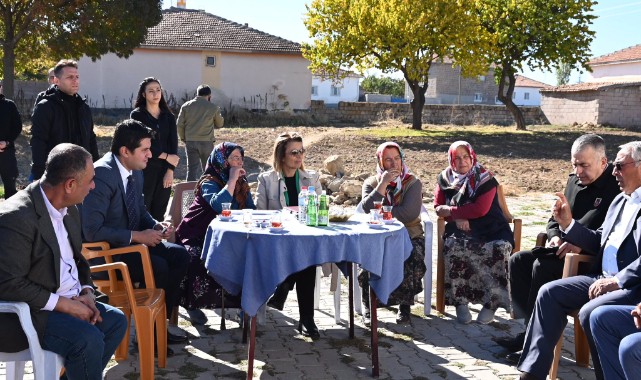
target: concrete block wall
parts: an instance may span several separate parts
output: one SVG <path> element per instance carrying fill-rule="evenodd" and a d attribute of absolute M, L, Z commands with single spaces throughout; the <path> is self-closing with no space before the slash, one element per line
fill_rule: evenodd
<path fill-rule="evenodd" d="M 598 123 L 624 127 L 637 127 L 641 126 L 641 89 L 637 86 L 629 86 L 631 87 L 618 88 L 600 91 L 599 98 L 599 106 Z"/>
<path fill-rule="evenodd" d="M 323 122 L 367 123 L 389 119 L 396 119 L 406 123 L 411 123 L 412 119 L 411 104 L 390 103 L 340 102 L 337 108 L 327 108 L 322 101 L 312 101 L 310 112 L 314 118 Z M 510 125 L 514 124 L 514 120 L 507 108 L 501 105 L 425 105 L 423 109 L 422 122 L 428 124 L 447 124 L 464 125 L 487 124 Z M 539 107 L 521 107 L 528 124 L 544 124 L 548 123 Z"/>

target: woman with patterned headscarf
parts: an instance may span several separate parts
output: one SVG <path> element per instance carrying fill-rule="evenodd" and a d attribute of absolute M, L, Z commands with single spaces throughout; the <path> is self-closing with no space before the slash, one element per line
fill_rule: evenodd
<path fill-rule="evenodd" d="M 359 206 L 366 212 L 375 209 L 374 202 L 380 202 L 384 205 L 392 205 L 392 216 L 403 223 L 407 229 L 412 242 L 413 249 L 409 257 L 404 264 L 404 277 L 402 283 L 393 291 L 389 297 L 387 305 L 400 305 L 396 319 L 397 323 L 408 323 L 410 319 L 410 307 L 414 302 L 414 296 L 422 291 L 422 279 L 426 270 L 424 262 L 424 233 L 420 217 L 422 206 L 422 184 L 410 171 L 405 162 L 405 157 L 399 145 L 393 142 L 385 142 L 379 146 L 376 152 L 376 175 L 367 179 L 363 184 L 362 193 L 362 200 Z M 364 307 L 363 319 L 366 326 L 370 322 L 369 299 L 369 272 L 363 271 L 359 276 L 359 282 L 362 288 Z"/>
<path fill-rule="evenodd" d="M 508 277 L 508 261 L 514 244 L 513 235 L 500 207 L 497 194 L 498 183 L 493 174 L 478 163 L 476 155 L 470 144 L 464 141 L 456 141 L 450 147 L 448 153 L 449 166 L 439 174 L 434 200 L 437 215 L 445 218 L 447 222 L 444 235 L 445 303 L 456 306 L 457 321 L 466 325 L 472 318 L 468 307 L 469 303 L 482 304 L 482 309 L 476 318 L 479 323 L 486 324 L 491 322 L 498 307 L 503 307 L 509 310 Z"/>
<path fill-rule="evenodd" d="M 186 276 L 181 285 L 182 294 L 179 304 L 187 309 L 193 324 L 205 324 L 207 319 L 200 308 L 219 308 L 223 294 L 222 288 L 209 276 L 201 259 L 201 253 L 207 228 L 210 223 L 222 210 L 222 203 L 232 203 L 232 209 L 255 209 L 243 166 L 244 150 L 241 146 L 230 142 L 224 142 L 215 146 L 209 158 L 202 176 L 196 185 L 194 193 L 195 197 L 193 202 L 176 230 L 176 242 L 185 246 L 191 256 L 190 265 Z M 225 303 L 228 307 L 239 307 L 240 303 L 238 297 L 226 296 Z"/>

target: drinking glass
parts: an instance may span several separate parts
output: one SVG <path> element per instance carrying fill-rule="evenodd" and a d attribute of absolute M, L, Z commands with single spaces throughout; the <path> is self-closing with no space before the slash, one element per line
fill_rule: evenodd
<path fill-rule="evenodd" d="M 392 206 L 388 205 L 384 206 L 382 206 L 383 221 L 384 220 L 392 220 Z"/>
<path fill-rule="evenodd" d="M 384 202 L 380 201 L 374 201 L 374 207 L 376 211 L 376 212 L 381 213 L 382 203 Z"/>
<path fill-rule="evenodd" d="M 282 217 L 280 212 L 275 212 L 271 217 L 271 227 L 274 228 L 281 228 L 282 226 Z"/>
<path fill-rule="evenodd" d="M 230 218 L 231 216 L 231 203 L 222 203 L 221 206 L 222 206 L 222 210 L 221 215 L 226 218 Z"/>
<path fill-rule="evenodd" d="M 251 228 L 252 222 L 252 210 L 250 209 L 243 209 L 243 222 L 245 227 L 247 228 Z"/>

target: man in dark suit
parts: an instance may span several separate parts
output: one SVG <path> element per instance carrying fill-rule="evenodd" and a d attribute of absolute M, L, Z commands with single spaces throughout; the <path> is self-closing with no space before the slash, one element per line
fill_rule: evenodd
<path fill-rule="evenodd" d="M 571 149 L 571 162 L 574 170 L 568 179 L 564 192 L 574 218 L 582 225 L 591 229 L 596 229 L 602 225 L 611 202 L 620 192 L 616 179 L 612 174 L 613 165 L 608 165 L 604 140 L 596 134 L 585 134 L 575 140 Z M 565 253 L 570 252 L 595 255 L 599 252 L 584 251 L 564 240 L 557 221 L 551 216 L 547 226 L 547 239 L 546 248 L 557 248 L 556 257 L 537 258 L 532 250 L 521 251 L 512 255 L 509 261 L 510 291 L 515 318 L 524 318 L 525 327 L 529 322 L 539 290 L 545 283 L 562 278 Z M 516 364 L 520 357 L 520 351 L 524 345 L 525 332 L 512 337 L 495 339 L 497 343 L 512 352 L 506 358 Z"/>
<path fill-rule="evenodd" d="M 68 379 L 101 379 L 103 370 L 123 338 L 127 327 L 127 320 L 121 311 L 108 305 L 96 302 L 88 264 L 81 254 L 81 240 L 80 217 L 76 204 L 80 203 L 94 186 L 94 172 L 91 155 L 84 148 L 71 144 L 60 144 L 52 149 L 46 162 L 45 171 L 41 179 L 0 204 L 0 300 L 25 302 L 29 304 L 34 325 L 43 348 L 63 356 Z M 1 313 L 0 318 L 0 351 L 17 352 L 29 347 L 16 315 Z"/>
<path fill-rule="evenodd" d="M 554 217 L 565 236 L 565 240 L 585 250 L 598 253 L 595 263 L 588 274 L 554 281 L 543 286 L 538 293 L 534 311 L 526 332 L 524 348 L 517 368 L 522 371 L 521 379 L 545 379 L 552 362 L 554 348 L 567 323 L 567 315 L 573 311 L 579 309 L 579 319 L 588 339 L 597 379 L 603 379 L 603 374 L 589 324 L 590 314 L 596 308 L 602 305 L 629 304 L 641 296 L 641 193 L 641 140 L 621 145 L 615 160 L 613 173 L 622 191 L 613 201 L 608 211 L 603 225 L 597 230 L 591 230 L 574 221 L 567 199 L 562 193 L 556 193 L 559 198 L 553 208 Z"/>
<path fill-rule="evenodd" d="M 145 208 L 142 189 L 143 181 L 142 171 L 151 155 L 150 147 L 153 131 L 138 121 L 130 119 L 117 124 L 110 151 L 95 163 L 95 188 L 85 199 L 81 209 L 83 221 L 82 231 L 84 239 L 89 242 L 106 241 L 113 247 L 120 247 L 132 244 L 144 244 L 148 246 L 153 269 L 156 286 L 165 291 L 167 311 L 169 314 L 178 302 L 180 284 L 186 273 L 189 261 L 189 255 L 184 247 L 162 241 L 170 236 L 173 228 L 169 223 L 156 221 Z M 139 282 L 144 285 L 144 277 L 140 256 L 135 254 L 121 255 L 120 260 L 127 264 L 133 282 Z M 186 336 L 168 332 L 168 343 L 185 342 Z"/>

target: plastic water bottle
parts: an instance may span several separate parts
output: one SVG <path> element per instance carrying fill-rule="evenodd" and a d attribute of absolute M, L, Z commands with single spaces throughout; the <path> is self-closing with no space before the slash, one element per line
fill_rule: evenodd
<path fill-rule="evenodd" d="M 307 217 L 307 226 L 317 226 L 317 212 L 316 195 L 314 186 L 308 186 Z"/>
<path fill-rule="evenodd" d="M 308 193 L 307 186 L 303 186 L 300 191 L 298 195 L 298 221 L 303 224 L 307 223 L 306 222 L 307 216 L 307 212 L 306 205 Z"/>
<path fill-rule="evenodd" d="M 318 226 L 328 226 L 329 220 L 329 211 L 328 200 L 325 189 L 321 194 L 319 199 L 318 214 Z"/>

